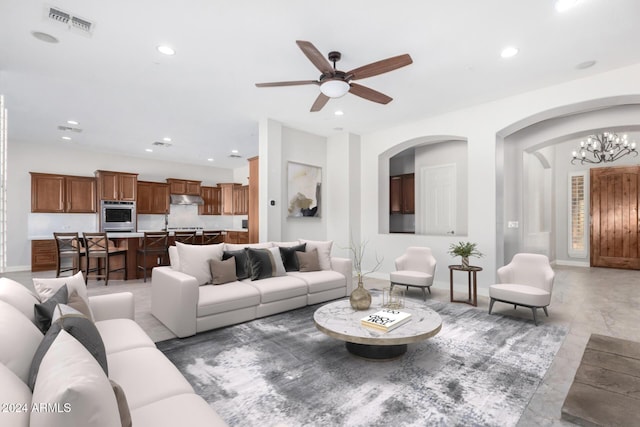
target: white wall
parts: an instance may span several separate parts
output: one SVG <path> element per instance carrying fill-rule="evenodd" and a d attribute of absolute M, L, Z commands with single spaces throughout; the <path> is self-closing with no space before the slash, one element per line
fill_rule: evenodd
<path fill-rule="evenodd" d="M 139 180 L 163 182 L 167 177 L 202 180 L 204 185 L 214 185 L 219 182 L 228 182 L 234 179 L 233 169 L 198 166 L 133 157 L 129 157 L 91 152 L 60 143 L 42 144 L 23 143 L 10 140 L 8 145 L 7 216 L 9 226 L 7 234 L 8 249 L 7 254 L 7 270 L 24 270 L 30 268 L 30 242 L 28 238 L 28 226 L 30 215 L 30 206 L 31 182 L 29 172 L 36 172 L 88 176 L 93 176 L 95 170 L 107 170 L 139 173 Z M 83 219 L 88 216 L 84 214 L 79 214 Z"/>

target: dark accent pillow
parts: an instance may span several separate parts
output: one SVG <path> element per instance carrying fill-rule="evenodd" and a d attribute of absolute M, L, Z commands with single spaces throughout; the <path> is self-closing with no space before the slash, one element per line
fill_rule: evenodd
<path fill-rule="evenodd" d="M 209 260 L 209 262 L 212 278 L 212 285 L 219 285 L 227 283 L 236 281 L 237 279 L 236 274 L 235 257 L 231 257 L 225 260 L 219 260 L 213 259 Z"/>
<path fill-rule="evenodd" d="M 286 271 L 299 271 L 299 265 L 298 260 L 296 256 L 296 251 L 301 252 L 305 252 L 306 248 L 306 243 L 290 247 L 279 247 L 280 252 L 283 263 Z"/>
<path fill-rule="evenodd" d="M 248 264 L 248 260 L 247 255 L 244 249 L 240 250 L 234 251 L 224 251 L 223 253 L 222 260 L 226 260 L 232 257 L 235 257 L 235 262 L 236 274 L 237 280 L 243 280 L 249 278 L 250 274 Z"/>
<path fill-rule="evenodd" d="M 30 368 L 28 380 L 28 385 L 33 392 L 41 362 L 47 352 L 59 334 L 63 329 L 71 335 L 83 345 L 96 360 L 108 377 L 108 367 L 105 347 L 101 337 L 95 325 L 91 320 L 84 316 L 79 314 L 68 314 L 61 317 L 51 325 L 35 353 Z"/>
<path fill-rule="evenodd" d="M 67 304 L 68 300 L 68 291 L 66 283 L 50 298 L 43 303 L 34 305 L 34 314 L 36 326 L 45 334 L 51 326 L 51 322 L 55 308 L 59 304 Z"/>
<path fill-rule="evenodd" d="M 250 277 L 252 281 L 272 277 L 275 269 L 273 259 L 273 255 L 269 250 L 263 249 L 246 248 L 245 250 L 247 254 L 249 268 L 250 270 Z"/>
<path fill-rule="evenodd" d="M 315 248 L 308 252 L 296 252 L 299 264 L 299 271 L 302 272 L 320 271 L 319 259 L 317 250 Z"/>
<path fill-rule="evenodd" d="M 132 420 L 129 406 L 124 391 L 120 385 L 114 381 L 110 379 L 110 381 L 116 399 L 120 417 L 121 425 L 123 427 L 132 427 Z"/>

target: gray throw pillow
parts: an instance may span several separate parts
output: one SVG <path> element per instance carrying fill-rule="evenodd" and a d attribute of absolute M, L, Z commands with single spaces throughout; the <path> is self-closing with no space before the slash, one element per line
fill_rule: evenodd
<path fill-rule="evenodd" d="M 222 261 L 214 259 L 209 260 L 210 270 L 211 268 L 212 282 L 210 282 L 214 285 L 219 285 L 227 283 L 237 281 L 236 270 L 236 260 L 234 256 Z"/>
<path fill-rule="evenodd" d="M 248 258 L 248 263 L 250 271 L 250 277 L 252 281 L 273 277 L 275 269 L 276 270 L 272 252 L 266 249 L 245 248 Z"/>
<path fill-rule="evenodd" d="M 298 260 L 299 266 L 299 271 L 302 272 L 320 271 L 319 259 L 317 250 L 315 248 L 308 252 L 295 252 Z"/>
<path fill-rule="evenodd" d="M 247 255 L 244 249 L 234 251 L 224 251 L 223 253 L 222 260 L 226 260 L 233 257 L 235 258 L 236 274 L 237 280 L 243 280 L 249 278 L 249 272 Z"/>
<path fill-rule="evenodd" d="M 50 328 L 54 310 L 58 304 L 67 304 L 68 300 L 68 289 L 66 284 L 65 284 L 55 292 L 55 294 L 44 302 L 40 304 L 35 304 L 34 307 L 35 324 L 43 333 L 47 333 L 48 329 Z"/>
<path fill-rule="evenodd" d="M 69 295 L 67 304 L 71 307 L 75 309 L 87 317 L 88 319 L 93 320 L 91 312 L 89 307 L 83 298 L 79 296 L 78 292 L 73 289 Z"/>
<path fill-rule="evenodd" d="M 295 252 L 304 252 L 306 249 L 306 243 L 298 245 L 289 247 L 279 247 L 279 249 L 284 266 L 287 272 L 294 271 L 299 271 L 299 265 L 297 257 Z"/>
<path fill-rule="evenodd" d="M 62 316 L 51 325 L 39 346 L 32 360 L 27 384 L 33 392 L 41 362 L 47 352 L 59 334 L 63 329 L 81 343 L 96 360 L 108 377 L 108 370 L 106 352 L 102 339 L 94 323 L 86 317 L 80 314 L 70 314 Z"/>

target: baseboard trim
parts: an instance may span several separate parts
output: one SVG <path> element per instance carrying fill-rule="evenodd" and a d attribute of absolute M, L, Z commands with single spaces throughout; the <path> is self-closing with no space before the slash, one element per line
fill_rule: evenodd
<path fill-rule="evenodd" d="M 590 266 L 589 262 L 579 261 L 558 260 L 556 260 L 550 264 L 553 264 L 551 265 L 563 266 L 584 267 L 590 267 Z"/>
<path fill-rule="evenodd" d="M 18 266 L 6 267 L 3 272 L 7 272 L 5 273 L 12 272 L 16 272 L 31 271 L 31 267 L 30 265 L 26 265 L 24 266 Z"/>

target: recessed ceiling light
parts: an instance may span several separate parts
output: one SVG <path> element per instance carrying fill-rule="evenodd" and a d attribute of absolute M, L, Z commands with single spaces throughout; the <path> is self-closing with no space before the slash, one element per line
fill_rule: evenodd
<path fill-rule="evenodd" d="M 232 150 L 231 149 L 231 153 L 236 154 L 238 153 L 238 150 L 234 150 L 236 149 Z"/>
<path fill-rule="evenodd" d="M 153 152 L 153 150 L 149 148 L 145 149 L 146 152 Z"/>
<path fill-rule="evenodd" d="M 208 158 L 207 161 L 212 162 L 215 160 L 212 158 Z"/>
<path fill-rule="evenodd" d="M 578 64 L 576 65 L 576 69 L 586 69 L 591 67 L 595 65 L 597 61 L 593 60 L 589 60 Z"/>
<path fill-rule="evenodd" d="M 161 53 L 167 55 L 173 55 L 175 54 L 175 50 L 172 48 L 166 45 L 159 45 L 161 46 L 157 46 L 157 50 Z"/>
<path fill-rule="evenodd" d="M 344 114 L 344 112 L 340 110 L 338 110 L 334 112 L 334 115 L 339 116 L 345 115 Z"/>
<path fill-rule="evenodd" d="M 61 137 L 63 140 L 70 141 L 72 138 L 68 136 L 67 136 L 63 136 Z"/>
<path fill-rule="evenodd" d="M 171 142 L 173 140 L 169 137 L 165 137 L 164 136 L 163 141 L 167 142 Z"/>
<path fill-rule="evenodd" d="M 555 5 L 556 10 L 559 12 L 563 12 L 570 9 L 576 5 L 580 1 L 578 0 L 556 0 Z"/>
<path fill-rule="evenodd" d="M 502 58 L 509 58 L 513 57 L 518 54 L 519 50 L 518 48 L 510 46 L 511 47 L 507 47 L 502 50 L 501 55 Z"/>
<path fill-rule="evenodd" d="M 79 125 L 79 122 L 74 120 L 68 120 L 67 123 L 73 125 Z"/>
<path fill-rule="evenodd" d="M 31 34 L 37 39 L 44 42 L 49 43 L 58 43 L 59 41 L 57 38 L 49 34 L 41 32 L 36 31 L 32 31 Z"/>

